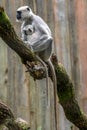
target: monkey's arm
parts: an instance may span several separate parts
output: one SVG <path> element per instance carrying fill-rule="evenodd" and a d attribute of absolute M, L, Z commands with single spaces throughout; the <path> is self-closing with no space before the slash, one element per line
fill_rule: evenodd
<path fill-rule="evenodd" d="M 87 130 L 87 116 L 81 111 L 77 101 L 76 102 L 75 96 L 75 92 L 73 91 L 74 87 L 74 86 L 64 67 L 59 63 L 57 62 L 54 63 L 55 60 L 53 60 L 54 67 L 56 72 L 57 82 L 57 92 L 59 99 L 59 101 L 63 108 L 66 116 L 68 119 L 69 120 L 73 123 L 81 130 Z M 14 29 L 9 20 L 3 9 L 0 6 L 0 36 L 10 48 L 12 48 L 19 56 L 27 61 L 33 61 L 37 60 L 37 59 L 34 53 L 32 53 L 30 49 L 26 47 L 24 43 L 19 39 L 14 30 Z M 55 59 L 55 57 L 52 58 Z M 36 74 L 35 72 L 34 76 Z M 37 76 L 38 78 L 38 73 Z M 40 79 L 40 74 L 39 77 Z M 41 77 L 42 79 L 42 74 Z M 0 117 L 1 119 L 1 115 Z"/>
<path fill-rule="evenodd" d="M 23 40 L 24 42 L 27 41 L 27 36 L 25 35 L 23 30 L 21 30 L 22 37 L 21 35 L 22 42 Z"/>

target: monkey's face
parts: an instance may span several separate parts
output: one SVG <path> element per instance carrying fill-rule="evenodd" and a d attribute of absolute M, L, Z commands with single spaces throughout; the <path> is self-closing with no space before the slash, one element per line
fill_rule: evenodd
<path fill-rule="evenodd" d="M 16 17 L 18 21 L 22 21 L 30 17 L 31 17 L 32 13 L 31 9 L 27 6 L 23 6 L 17 9 L 17 13 Z"/>

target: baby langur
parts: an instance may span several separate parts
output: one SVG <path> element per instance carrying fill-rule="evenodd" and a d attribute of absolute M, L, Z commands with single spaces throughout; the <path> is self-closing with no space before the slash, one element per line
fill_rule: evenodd
<path fill-rule="evenodd" d="M 47 90 L 49 86 L 48 83 L 48 71 L 47 66 L 45 62 L 47 62 L 49 65 L 52 72 L 53 81 L 54 87 L 54 98 L 55 96 L 54 100 L 55 104 L 54 103 L 55 107 L 55 118 L 56 116 L 56 91 L 57 93 L 56 88 L 56 77 L 54 68 L 50 59 L 52 52 L 52 48 L 53 40 L 51 32 L 48 26 L 43 20 L 42 18 L 38 16 L 33 13 L 30 7 L 26 6 L 23 6 L 17 9 L 17 21 L 21 21 L 22 22 L 21 31 L 22 35 L 22 39 L 28 46 L 29 47 L 36 53 L 36 56 L 41 63 L 45 68 L 46 74 L 46 80 Z M 57 121 L 57 119 L 54 120 Z"/>

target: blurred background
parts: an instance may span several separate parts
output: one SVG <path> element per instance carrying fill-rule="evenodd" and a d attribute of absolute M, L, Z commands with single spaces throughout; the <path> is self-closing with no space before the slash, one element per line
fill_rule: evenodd
<path fill-rule="evenodd" d="M 75 91 L 76 97 L 83 111 L 87 114 L 87 59 L 87 6 L 87 1 L 85 0 L 0 0 L 0 6 L 3 6 L 11 21 L 16 31 L 18 36 L 21 37 L 20 30 L 21 23 L 16 23 L 16 10 L 21 6 L 25 5 L 29 5 L 35 13 L 42 17 L 47 23 L 49 26 L 52 32 L 54 38 L 55 46 L 55 52 L 57 55 L 59 62 L 61 62 L 64 66 L 65 67 L 67 72 L 72 79 L 72 80 L 75 85 Z M 48 130 L 54 130 L 54 111 L 53 102 L 54 102 L 52 83 L 50 83 L 50 90 L 49 97 L 50 95 L 51 106 L 47 112 L 46 107 L 46 102 L 47 98 L 46 95 L 46 91 L 45 80 L 39 81 L 34 81 L 26 71 L 26 69 L 22 64 L 20 59 L 18 55 L 12 50 L 0 39 L 0 100 L 7 104 L 12 110 L 16 117 L 20 117 L 28 121 L 31 126 L 31 130 L 44 130 L 47 121 L 48 127 Z M 67 120 L 65 116 L 62 108 L 58 102 L 57 107 L 57 111 L 58 115 L 57 116 L 58 126 L 59 130 L 79 130 L 74 126 Z M 47 114 L 47 120 L 46 119 L 45 115 Z"/>

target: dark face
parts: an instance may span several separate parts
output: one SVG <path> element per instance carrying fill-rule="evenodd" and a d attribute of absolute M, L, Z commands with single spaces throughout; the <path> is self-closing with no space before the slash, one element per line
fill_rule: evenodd
<path fill-rule="evenodd" d="M 21 13 L 21 11 L 17 11 L 17 13 L 16 17 L 19 21 L 21 18 L 22 11 Z"/>
<path fill-rule="evenodd" d="M 30 8 L 27 6 L 23 6 L 17 9 L 17 15 L 16 16 L 17 20 L 21 21 L 29 17 L 30 12 Z"/>

